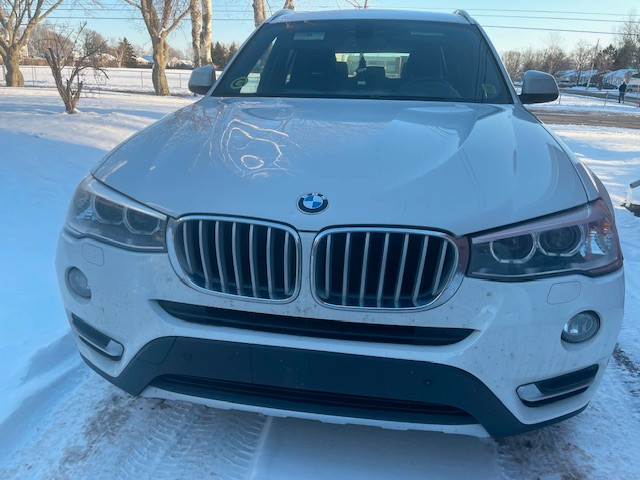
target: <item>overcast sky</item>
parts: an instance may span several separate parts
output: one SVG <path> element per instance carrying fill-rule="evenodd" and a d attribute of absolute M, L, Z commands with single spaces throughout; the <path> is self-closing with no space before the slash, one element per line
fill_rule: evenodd
<path fill-rule="evenodd" d="M 456 8 L 464 8 L 484 27 L 498 50 L 521 49 L 528 47 L 541 48 L 550 30 L 557 30 L 567 50 L 571 50 L 578 40 L 585 39 L 594 44 L 599 39 L 601 45 L 607 45 L 614 40 L 613 32 L 627 16 L 630 10 L 640 6 L 637 0 L 618 0 L 610 3 L 599 0 L 534 1 L 528 2 L 467 0 L 457 5 L 453 2 L 422 0 L 369 0 L 372 8 L 392 8 L 417 9 L 449 12 Z M 103 0 L 104 9 L 92 9 L 85 11 L 70 8 L 68 1 L 52 15 L 51 22 L 73 22 L 86 19 L 89 27 L 108 37 L 119 38 L 125 36 L 133 43 L 150 51 L 150 41 L 138 14 L 122 0 Z M 213 0 L 214 10 L 213 31 L 214 41 L 241 43 L 253 29 L 253 14 L 250 0 Z M 346 0 L 296 0 L 296 9 L 301 10 L 348 8 Z M 173 47 L 184 49 L 190 44 L 190 23 L 187 18 L 179 30 L 173 33 L 170 42 Z M 284 0 L 265 0 L 274 12 L 282 6 Z"/>

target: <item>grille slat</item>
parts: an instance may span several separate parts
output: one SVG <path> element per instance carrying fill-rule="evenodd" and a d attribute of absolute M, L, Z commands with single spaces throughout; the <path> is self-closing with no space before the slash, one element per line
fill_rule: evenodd
<path fill-rule="evenodd" d="M 350 250 L 351 238 L 351 234 L 347 232 L 346 238 L 344 254 L 343 270 L 342 287 L 342 304 L 345 305 L 347 304 L 347 298 L 349 279 Z"/>
<path fill-rule="evenodd" d="M 387 260 L 389 245 L 389 240 L 390 236 L 388 232 L 385 235 L 381 268 L 378 283 L 378 287 L 376 300 L 376 304 L 378 308 L 382 308 L 382 303 L 383 297 L 385 274 L 386 274 Z"/>
<path fill-rule="evenodd" d="M 238 245 L 239 238 L 238 229 L 238 224 L 233 222 L 232 229 L 232 256 L 233 260 L 232 264 L 237 291 L 239 296 L 244 296 L 243 282 L 241 277 L 242 272 L 242 268 L 241 261 L 239 257 L 239 251 L 240 247 Z"/>
<path fill-rule="evenodd" d="M 249 233 L 249 260 L 251 283 L 253 297 L 258 297 L 258 292 L 257 288 L 258 284 L 257 280 L 256 269 L 257 260 L 256 258 L 255 235 L 255 226 L 250 224 Z"/>
<path fill-rule="evenodd" d="M 187 271 L 192 274 L 196 272 L 193 265 L 192 253 L 189 249 L 186 256 L 186 263 Z M 185 224 L 183 230 L 183 240 L 185 247 L 185 251 L 187 251 L 186 246 L 189 242 L 190 234 L 189 229 L 189 225 Z"/>
<path fill-rule="evenodd" d="M 219 277 L 221 284 L 221 293 L 227 293 L 227 285 L 226 274 L 224 264 L 224 260 L 222 240 L 217 240 L 222 238 L 220 234 L 220 222 L 216 221 L 215 224 L 215 241 L 216 263 L 218 270 Z M 185 250 L 187 257 L 189 249 L 185 243 Z"/>
<path fill-rule="evenodd" d="M 331 251 L 332 244 L 332 240 L 329 236 L 326 243 L 326 250 L 325 273 L 325 298 L 329 298 L 331 286 L 331 261 L 332 255 L 331 257 L 332 249 Z"/>
<path fill-rule="evenodd" d="M 438 266 L 435 271 L 436 274 L 431 292 L 434 295 L 438 290 L 442 275 L 442 271 L 446 257 L 446 253 L 447 245 L 443 242 L 440 248 L 438 260 Z"/>
<path fill-rule="evenodd" d="M 412 298 L 412 302 L 416 308 L 419 306 L 418 297 L 420 293 L 420 286 L 422 282 L 425 269 L 425 262 L 428 248 L 429 244 L 429 236 L 424 236 L 422 240 L 420 258 L 418 266 L 418 270 L 414 282 L 414 286 Z"/>
<path fill-rule="evenodd" d="M 289 255 L 290 235 L 288 232 L 285 232 L 284 249 L 284 283 L 285 295 L 290 295 L 290 271 L 289 273 L 290 265 L 290 259 Z"/>
<path fill-rule="evenodd" d="M 187 282 L 199 288 L 214 292 L 270 301 L 287 301 L 299 291 L 300 243 L 295 231 L 287 227 L 264 222 L 217 217 L 219 218 L 188 218 L 176 223 L 171 229 L 174 236 L 172 258 L 179 272 Z"/>
<path fill-rule="evenodd" d="M 456 244 L 449 236 L 435 232 L 389 228 L 347 227 L 325 231 L 319 235 L 314 246 L 314 261 L 312 267 L 313 290 L 318 299 L 325 304 L 349 308 L 395 309 L 422 308 L 435 302 L 448 287 L 459 268 L 459 256 Z"/>
<path fill-rule="evenodd" d="M 409 234 L 405 234 L 403 239 L 402 256 L 400 263 L 400 266 L 398 270 L 398 276 L 396 282 L 396 286 L 394 298 L 394 303 L 396 308 L 399 308 L 399 303 L 402 287 L 406 264 L 408 248 L 409 246 Z"/>
<path fill-rule="evenodd" d="M 367 232 L 365 236 L 365 243 L 363 255 L 362 270 L 360 283 L 359 300 L 358 305 L 362 308 L 364 305 L 366 290 L 366 286 L 368 263 L 369 259 L 370 239 L 370 232 Z"/>
<path fill-rule="evenodd" d="M 273 284 L 273 276 L 272 245 L 273 247 L 272 238 L 272 229 L 268 227 L 267 232 L 266 255 L 267 281 L 268 285 L 269 298 L 273 299 L 275 294 Z"/>
<path fill-rule="evenodd" d="M 209 254 L 209 250 L 205 247 L 208 245 L 208 241 L 207 230 L 202 221 L 198 222 L 199 241 L 199 245 L 200 259 L 203 272 L 205 279 L 205 288 L 210 289 L 211 287 L 211 277 L 212 279 Z"/>

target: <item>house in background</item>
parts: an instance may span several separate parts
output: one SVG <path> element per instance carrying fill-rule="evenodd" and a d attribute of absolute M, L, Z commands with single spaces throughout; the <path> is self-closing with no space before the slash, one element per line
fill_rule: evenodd
<path fill-rule="evenodd" d="M 137 56 L 136 59 L 136 63 L 138 67 L 152 67 L 154 63 L 153 58 L 152 56 Z"/>
<path fill-rule="evenodd" d="M 622 69 L 610 72 L 603 77 L 603 81 L 606 83 L 610 83 L 616 87 L 620 86 L 623 80 L 628 84 L 633 76 L 639 73 L 637 69 L 631 69 Z"/>

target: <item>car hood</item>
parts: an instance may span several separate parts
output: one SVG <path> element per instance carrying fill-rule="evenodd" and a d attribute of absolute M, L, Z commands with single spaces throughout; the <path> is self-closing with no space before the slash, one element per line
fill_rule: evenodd
<path fill-rule="evenodd" d="M 212 213 L 282 221 L 302 230 L 315 231 L 331 225 L 372 225 L 422 226 L 461 235 L 505 225 L 581 205 L 588 199 L 571 160 L 554 138 L 521 105 L 491 105 L 380 100 L 206 98 L 167 117 L 132 137 L 112 152 L 93 173 L 102 182 L 139 201 L 172 216 Z M 308 215 L 297 209 L 297 199 L 306 193 L 321 193 L 328 199 L 329 207 L 319 214 Z"/>

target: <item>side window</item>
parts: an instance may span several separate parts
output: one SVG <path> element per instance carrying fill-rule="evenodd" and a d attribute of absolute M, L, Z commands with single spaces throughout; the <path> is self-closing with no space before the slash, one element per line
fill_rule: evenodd
<path fill-rule="evenodd" d="M 247 77 L 238 80 L 238 84 L 242 84 L 239 91 L 243 94 L 255 94 L 258 90 L 259 83 L 266 64 L 273 49 L 276 40 L 274 39 L 261 57 L 251 69 Z"/>
<path fill-rule="evenodd" d="M 484 70 L 484 76 L 480 80 L 481 101 L 487 103 L 509 103 L 509 94 L 507 90 L 503 76 L 490 52 L 488 52 L 484 55 L 486 63 Z"/>

